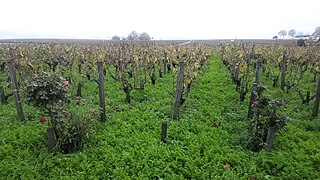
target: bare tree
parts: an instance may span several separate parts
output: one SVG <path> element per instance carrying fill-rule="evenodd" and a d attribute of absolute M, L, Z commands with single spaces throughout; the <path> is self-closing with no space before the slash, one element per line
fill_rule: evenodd
<path fill-rule="evenodd" d="M 286 30 L 282 30 L 278 32 L 278 35 L 283 37 L 281 38 L 283 38 L 287 35 L 287 31 Z"/>
<path fill-rule="evenodd" d="M 290 29 L 292 30 L 289 30 L 288 35 L 293 38 L 295 36 L 296 32 L 294 29 Z"/>
<path fill-rule="evenodd" d="M 282 35 L 281 31 L 278 32 L 279 37 L 283 36 Z"/>

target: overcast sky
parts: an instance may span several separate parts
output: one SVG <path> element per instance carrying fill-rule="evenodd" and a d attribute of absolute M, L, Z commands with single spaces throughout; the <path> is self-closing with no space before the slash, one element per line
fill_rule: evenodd
<path fill-rule="evenodd" d="M 114 35 L 122 36 L 126 37 L 133 29 L 139 33 L 146 32 L 155 39 L 222 39 L 226 38 L 231 39 L 237 38 L 241 39 L 248 38 L 266 38 L 270 39 L 283 29 L 287 30 L 294 29 L 298 32 L 309 33 L 313 33 L 315 28 L 320 25 L 320 0 L 224 0 L 134 0 L 0 0 L 0 38 L 110 38 Z"/>

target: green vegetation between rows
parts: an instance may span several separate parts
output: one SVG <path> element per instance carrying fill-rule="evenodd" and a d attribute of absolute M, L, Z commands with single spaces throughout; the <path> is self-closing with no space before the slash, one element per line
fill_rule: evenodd
<path fill-rule="evenodd" d="M 295 94 L 281 94 L 287 97 L 291 103 L 283 112 L 291 119 L 282 132 L 277 135 L 273 151 L 262 151 L 255 153 L 246 150 L 239 145 L 245 135 L 246 121 L 248 102 L 241 103 L 226 68 L 215 54 L 204 66 L 181 109 L 181 116 L 179 121 L 171 121 L 169 117 L 172 108 L 173 98 L 169 93 L 174 91 L 175 78 L 171 74 L 167 74 L 162 78 L 158 78 L 156 86 L 147 83 L 144 91 L 132 91 L 132 103 L 129 105 L 124 102 L 125 96 L 120 89 L 121 85 L 113 80 L 108 76 L 106 80 L 107 116 L 107 124 L 98 123 L 95 134 L 91 136 L 90 141 L 82 152 L 71 154 L 48 154 L 45 137 L 46 125 L 39 123 L 38 117 L 42 114 L 24 103 L 25 112 L 29 122 L 18 122 L 14 102 L 10 98 L 9 105 L 0 105 L 0 179 L 161 179 L 251 179 L 315 179 L 320 177 L 320 123 L 318 119 L 312 121 L 303 119 L 303 115 L 311 109 L 303 106 L 296 107 L 299 101 Z M 71 113 L 83 114 L 90 113 L 90 110 L 98 107 L 98 89 L 95 81 L 85 84 L 83 95 L 84 97 L 82 109 L 77 106 L 71 107 Z M 160 127 L 163 120 L 168 121 L 168 140 L 166 144 L 160 142 Z M 279 90 L 270 90 L 271 94 L 277 94 Z M 71 88 L 74 95 L 77 90 Z"/>

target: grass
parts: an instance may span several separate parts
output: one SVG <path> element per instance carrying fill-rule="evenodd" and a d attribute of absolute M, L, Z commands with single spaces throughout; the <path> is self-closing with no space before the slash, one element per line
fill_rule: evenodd
<path fill-rule="evenodd" d="M 169 117 L 172 108 L 173 98 L 170 94 L 174 89 L 172 74 L 167 74 L 162 78 L 158 78 L 156 86 L 147 83 L 144 91 L 132 91 L 132 104 L 128 105 L 124 103 L 125 95 L 120 88 L 120 84 L 107 77 L 106 83 L 107 113 L 107 123 L 98 125 L 95 133 L 91 136 L 90 141 L 83 151 L 72 154 L 48 154 L 46 145 L 45 136 L 46 125 L 40 124 L 37 118 L 42 114 L 24 103 L 25 112 L 29 120 L 25 122 L 18 122 L 13 100 L 10 98 L 9 105 L 0 105 L 0 177 L 4 179 L 165 179 L 248 179 L 252 178 L 259 179 L 315 179 L 320 177 L 320 124 L 319 119 L 313 120 L 304 120 L 302 115 L 310 112 L 310 106 L 289 105 L 282 112 L 292 119 L 281 133 L 277 135 L 276 142 L 272 151 L 263 150 L 257 153 L 250 152 L 244 149 L 237 142 L 242 135 L 247 124 L 246 116 L 248 102 L 240 103 L 238 95 L 227 71 L 215 54 L 205 65 L 202 71 L 193 85 L 185 103 L 181 108 L 180 121 L 171 121 Z M 91 109 L 98 109 L 98 90 L 96 82 L 89 82 L 85 84 L 83 95 L 85 99 L 82 107 L 71 106 L 71 113 L 89 113 Z M 160 140 L 160 129 L 162 121 L 168 121 L 168 142 L 164 144 Z M 300 101 L 294 93 L 285 96 L 293 103 Z M 279 89 L 272 89 L 270 93 L 279 93 Z M 213 127 L 220 122 L 219 128 Z M 295 106 L 301 110 L 296 112 Z"/>

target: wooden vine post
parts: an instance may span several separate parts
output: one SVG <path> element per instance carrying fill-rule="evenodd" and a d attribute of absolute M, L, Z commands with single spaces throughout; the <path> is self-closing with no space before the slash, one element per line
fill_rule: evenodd
<path fill-rule="evenodd" d="M 98 76 L 99 93 L 100 108 L 100 112 L 101 122 L 106 122 L 106 113 L 105 102 L 104 85 L 104 79 L 103 66 L 103 62 L 99 62 L 97 63 L 98 65 L 98 70 L 99 78 Z"/>
<path fill-rule="evenodd" d="M 0 87 L 0 99 L 2 104 L 6 104 L 6 99 L 4 89 L 3 87 Z"/>
<path fill-rule="evenodd" d="M 179 117 L 179 110 L 181 103 L 182 93 L 183 89 L 184 77 L 184 63 L 185 62 L 181 61 L 179 63 L 178 75 L 177 78 L 176 91 L 174 104 L 173 115 L 173 120 L 177 120 Z"/>
<path fill-rule="evenodd" d="M 21 120 L 25 120 L 25 118 L 24 114 L 20 97 L 19 92 L 18 86 L 17 84 L 16 73 L 14 65 L 14 60 L 12 56 L 11 59 L 9 61 L 9 71 L 11 83 L 11 87 L 13 92 L 13 94 L 15 101 L 17 111 L 18 115 L 18 118 Z"/>
<path fill-rule="evenodd" d="M 82 81 L 80 82 L 78 82 L 77 89 L 77 95 L 78 97 L 82 97 L 82 87 L 84 86 L 84 82 Z"/>
<path fill-rule="evenodd" d="M 163 67 L 163 74 L 166 74 L 167 72 L 167 54 L 164 50 L 164 54 Z"/>
<path fill-rule="evenodd" d="M 257 91 L 257 88 L 259 83 L 260 73 L 260 69 L 262 64 L 260 60 L 258 60 L 257 64 L 256 62 L 255 77 L 253 85 L 251 92 L 250 101 L 249 101 L 248 118 L 251 119 L 252 119 L 254 114 L 252 103 L 253 105 L 253 103 L 256 99 L 257 93 L 256 95 Z"/>
<path fill-rule="evenodd" d="M 166 142 L 167 134 L 167 124 L 164 120 L 162 123 L 161 132 L 161 141 L 165 143 Z"/>
<path fill-rule="evenodd" d="M 319 116 L 318 115 L 320 100 L 320 75 L 318 78 L 317 88 L 315 98 L 315 102 L 314 104 L 312 116 L 315 117 Z"/>
<path fill-rule="evenodd" d="M 267 149 L 271 149 L 273 145 L 274 140 L 276 132 L 276 119 L 274 117 L 271 117 L 270 121 L 269 119 L 269 125 L 267 135 L 265 148 Z"/>
<path fill-rule="evenodd" d="M 282 90 L 284 91 L 285 85 L 286 87 L 285 79 L 287 68 L 287 58 L 285 54 L 287 53 L 285 52 L 284 56 L 283 54 L 283 59 L 281 63 L 281 83 L 280 85 Z"/>
<path fill-rule="evenodd" d="M 53 153 L 55 150 L 57 143 L 54 129 L 51 127 L 49 128 L 48 128 L 46 132 L 47 134 L 48 151 L 49 153 Z"/>

